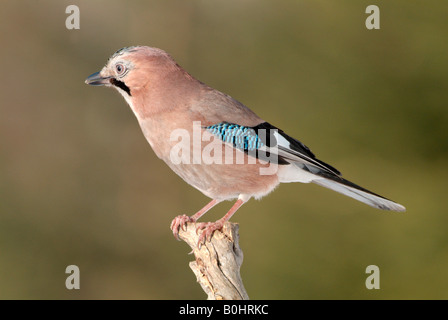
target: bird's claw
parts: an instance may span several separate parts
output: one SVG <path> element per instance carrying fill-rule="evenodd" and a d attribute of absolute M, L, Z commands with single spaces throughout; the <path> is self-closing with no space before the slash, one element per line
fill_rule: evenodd
<path fill-rule="evenodd" d="M 210 242 L 213 235 L 215 231 L 223 229 L 223 222 L 219 221 L 213 222 L 205 222 L 197 224 L 196 230 L 196 234 L 199 234 L 198 243 L 197 243 L 199 250 L 204 245 L 206 241 Z M 179 232 L 181 228 L 186 232 L 186 224 L 189 222 L 195 222 L 194 219 L 186 215 L 180 215 L 172 220 L 170 227 L 172 231 L 175 238 L 179 241 Z"/>
<path fill-rule="evenodd" d="M 197 244 L 199 249 L 204 245 L 206 241 L 210 242 L 213 235 L 215 231 L 220 230 L 223 228 L 223 223 L 219 221 L 215 221 L 217 222 L 206 222 L 200 223 L 197 225 L 196 232 L 197 235 L 200 231 L 201 233 L 198 239 L 198 244 Z"/>
<path fill-rule="evenodd" d="M 194 219 L 186 215 L 180 215 L 178 216 L 172 220 L 171 225 L 170 227 L 172 231 L 175 238 L 179 241 L 180 241 L 179 236 L 179 232 L 181 227 L 183 231 L 186 231 L 186 224 L 189 222 L 194 222 Z"/>

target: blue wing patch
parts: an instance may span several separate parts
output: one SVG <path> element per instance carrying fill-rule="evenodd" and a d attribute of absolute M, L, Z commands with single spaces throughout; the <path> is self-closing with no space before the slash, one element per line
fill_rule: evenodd
<path fill-rule="evenodd" d="M 232 143 L 234 147 L 246 151 L 250 151 L 255 150 L 261 148 L 264 144 L 261 140 L 257 133 L 253 128 L 240 125 L 223 122 L 221 123 L 205 127 L 205 129 L 212 133 L 214 135 L 218 137 L 223 141 L 228 143 Z"/>

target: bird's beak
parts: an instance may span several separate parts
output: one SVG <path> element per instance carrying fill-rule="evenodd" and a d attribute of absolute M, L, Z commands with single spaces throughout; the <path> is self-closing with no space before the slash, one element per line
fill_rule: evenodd
<path fill-rule="evenodd" d="M 85 83 L 90 85 L 97 86 L 110 85 L 110 79 L 113 77 L 102 77 L 100 74 L 100 72 L 96 72 L 86 78 Z"/>

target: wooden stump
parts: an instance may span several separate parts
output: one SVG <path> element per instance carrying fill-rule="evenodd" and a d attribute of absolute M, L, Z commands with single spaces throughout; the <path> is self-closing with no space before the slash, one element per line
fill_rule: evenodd
<path fill-rule="evenodd" d="M 185 232 L 181 227 L 179 234 L 179 238 L 187 243 L 192 249 L 196 260 L 189 263 L 190 267 L 195 274 L 200 285 L 208 296 L 208 300 L 248 300 L 249 298 L 243 284 L 240 274 L 240 270 L 243 260 L 243 253 L 239 246 L 238 224 L 234 223 L 226 222 L 222 230 L 214 232 L 211 242 L 207 241 L 199 248 L 197 244 L 199 235 L 196 232 L 196 223 L 187 223 Z"/>

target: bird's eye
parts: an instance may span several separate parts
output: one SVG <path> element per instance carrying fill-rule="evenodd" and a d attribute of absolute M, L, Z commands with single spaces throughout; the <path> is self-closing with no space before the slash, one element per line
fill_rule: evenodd
<path fill-rule="evenodd" d="M 115 66 L 117 74 L 120 75 L 124 74 L 125 70 L 126 72 L 126 67 L 122 64 L 116 64 L 116 66 Z"/>

